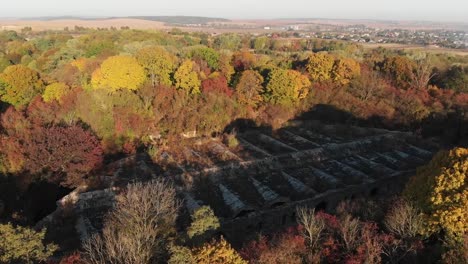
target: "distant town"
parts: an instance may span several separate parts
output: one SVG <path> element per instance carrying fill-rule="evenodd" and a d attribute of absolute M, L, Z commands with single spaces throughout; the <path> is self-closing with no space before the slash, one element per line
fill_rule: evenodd
<path fill-rule="evenodd" d="M 225 33 L 250 33 L 254 35 L 266 35 L 272 37 L 277 36 L 295 38 L 307 38 L 350 41 L 358 43 L 379 44 L 393 44 L 427 46 L 433 48 L 440 48 L 464 50 L 468 48 L 468 23 L 446 23 L 423 21 L 396 21 L 362 20 L 316 19 L 281 19 L 259 20 L 230 20 L 222 18 L 217 18 L 182 16 L 134 16 L 132 17 L 112 17 L 92 18 L 70 17 L 44 17 L 0 20 L 0 30 L 33 31 L 73 29 L 80 31 L 90 28 L 99 29 L 154 29 L 170 31 L 176 27 L 186 31 L 192 32 L 196 31 L 209 33 L 213 35 Z"/>
<path fill-rule="evenodd" d="M 276 32 L 281 31 L 294 32 L 291 36 L 306 38 L 316 38 L 334 40 L 342 40 L 363 43 L 391 43 L 415 45 L 419 45 L 457 49 L 464 49 L 468 48 L 468 32 L 463 30 L 435 29 L 416 29 L 384 28 L 372 27 L 364 25 L 352 25 L 342 26 L 323 24 L 300 24 L 280 25 L 272 26 L 268 25 L 260 26 L 257 24 L 234 24 L 228 25 L 220 23 L 215 24 L 212 23 L 208 24 L 187 24 L 179 26 L 192 27 L 212 27 L 222 29 L 230 28 L 259 29 L 266 31 Z"/>

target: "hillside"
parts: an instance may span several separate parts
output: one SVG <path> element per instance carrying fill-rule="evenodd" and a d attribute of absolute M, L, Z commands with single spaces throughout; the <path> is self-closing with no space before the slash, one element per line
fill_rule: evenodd
<path fill-rule="evenodd" d="M 228 22 L 231 20 L 220 18 L 199 17 L 195 16 L 133 16 L 127 18 L 155 21 L 164 22 L 170 24 L 207 24 L 213 22 Z"/>

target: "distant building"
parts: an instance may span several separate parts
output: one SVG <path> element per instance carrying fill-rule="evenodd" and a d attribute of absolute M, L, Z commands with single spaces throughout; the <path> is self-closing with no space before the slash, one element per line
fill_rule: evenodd
<path fill-rule="evenodd" d="M 288 25 L 288 30 L 294 30 L 295 31 L 300 30 L 300 27 L 297 25 L 290 25 L 289 27 Z"/>

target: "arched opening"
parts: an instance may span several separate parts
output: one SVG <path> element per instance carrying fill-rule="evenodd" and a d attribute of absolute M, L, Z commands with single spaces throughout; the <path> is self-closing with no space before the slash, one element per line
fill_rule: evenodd
<path fill-rule="evenodd" d="M 31 184 L 27 190 L 21 198 L 23 202 L 18 204 L 23 204 L 24 208 L 23 208 L 26 218 L 31 220 L 37 222 L 41 220 L 48 215 L 53 212 L 57 209 L 57 200 L 61 199 L 72 191 L 72 189 L 65 188 L 58 185 L 42 181 L 35 183 Z"/>
<path fill-rule="evenodd" d="M 283 226 L 286 225 L 287 219 L 287 215 L 285 214 L 281 216 L 283 217 L 282 218 L 281 223 Z"/>
<path fill-rule="evenodd" d="M 372 191 L 369 192 L 369 196 L 372 197 L 374 197 L 378 194 L 378 190 L 379 191 L 377 187 L 374 188 L 370 190 Z"/>
<path fill-rule="evenodd" d="M 327 209 L 327 203 L 324 201 L 323 201 L 319 203 L 315 206 L 315 211 L 317 212 L 322 211 L 326 211 Z"/>
<path fill-rule="evenodd" d="M 270 205 L 271 208 L 275 208 L 281 206 L 285 204 L 285 202 L 281 201 L 277 202 L 276 202 Z"/>
<path fill-rule="evenodd" d="M 237 214 L 236 214 L 234 218 L 237 218 L 245 216 L 255 211 L 253 210 L 243 210 L 241 211 Z"/>
<path fill-rule="evenodd" d="M 256 229 L 258 233 L 259 232 L 261 231 L 263 227 L 263 223 L 262 222 L 258 222 L 257 225 Z"/>
<path fill-rule="evenodd" d="M 290 217 L 291 222 L 295 222 L 296 220 L 296 212 L 293 212 Z"/>

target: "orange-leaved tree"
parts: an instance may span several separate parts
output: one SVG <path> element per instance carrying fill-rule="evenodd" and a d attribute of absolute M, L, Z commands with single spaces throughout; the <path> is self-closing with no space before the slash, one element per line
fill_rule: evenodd
<path fill-rule="evenodd" d="M 262 85 L 264 81 L 263 77 L 257 72 L 252 70 L 248 70 L 243 72 L 241 77 L 236 87 L 236 92 L 239 102 L 251 106 L 256 106 L 262 102 L 263 98 L 261 95 L 263 91 L 263 87 Z"/>
<path fill-rule="evenodd" d="M 360 75 L 360 64 L 356 61 L 354 59 L 348 58 L 343 58 L 345 59 L 340 59 L 336 61 L 335 62 L 334 67 L 333 65 L 332 76 L 333 80 L 342 84 L 348 84 L 352 78 L 353 78 Z"/>

